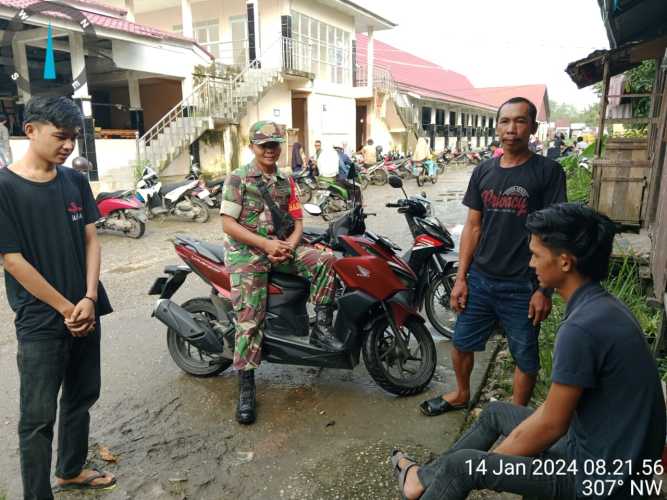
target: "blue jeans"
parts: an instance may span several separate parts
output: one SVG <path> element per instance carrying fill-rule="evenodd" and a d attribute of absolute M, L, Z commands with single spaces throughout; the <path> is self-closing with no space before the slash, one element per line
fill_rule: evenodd
<path fill-rule="evenodd" d="M 528 317 L 529 305 L 533 292 L 533 284 L 528 280 L 504 280 L 491 278 L 472 268 L 468 276 L 468 297 L 466 307 L 458 317 L 453 336 L 453 344 L 460 352 L 470 352 L 483 351 L 497 321 L 499 321 L 507 336 L 510 351 L 519 369 L 526 374 L 536 374 L 540 369 L 538 340 L 539 328 L 534 326 Z"/>
<path fill-rule="evenodd" d="M 58 406 L 58 393 L 62 387 L 59 409 L 58 446 L 56 476 L 68 480 L 79 475 L 87 459 L 90 416 L 88 411 L 98 399 L 100 391 L 100 324 L 98 319 L 97 328 L 86 337 L 76 338 L 70 336 L 38 341 L 21 341 L 18 345 L 17 362 L 20 381 L 20 402 L 19 439 L 21 470 L 25 500 L 53 500 L 50 478 L 53 432 Z"/>
<path fill-rule="evenodd" d="M 531 498 L 566 500 L 576 498 L 576 478 L 573 473 L 565 472 L 571 462 L 568 456 L 566 439 L 562 438 L 538 457 L 530 457 L 501 455 L 488 452 L 499 437 L 508 435 L 533 412 L 529 409 L 508 403 L 494 402 L 488 404 L 475 423 L 454 445 L 449 451 L 418 470 L 418 478 L 426 490 L 420 500 L 464 500 L 472 490 L 489 489 L 499 492 L 508 492 Z M 556 473 L 551 469 L 556 466 Z"/>

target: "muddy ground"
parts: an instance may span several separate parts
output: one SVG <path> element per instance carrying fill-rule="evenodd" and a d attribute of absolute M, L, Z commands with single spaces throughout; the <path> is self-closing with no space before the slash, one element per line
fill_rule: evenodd
<path fill-rule="evenodd" d="M 220 239 L 220 218 L 214 214 L 204 226 L 176 221 L 151 222 L 145 237 L 138 241 L 103 234 L 103 280 L 117 312 L 103 320 L 103 395 L 93 411 L 91 437 L 91 460 L 117 475 L 119 487 L 104 496 L 108 499 L 270 499 L 283 498 L 362 499 L 399 498 L 387 457 L 396 445 L 410 451 L 420 460 L 447 449 L 463 424 L 463 411 L 430 419 L 419 414 L 417 403 L 453 387 L 448 341 L 434 333 L 439 355 L 436 376 L 425 394 L 409 398 L 397 398 L 382 391 L 371 380 L 362 363 L 352 372 L 264 364 L 258 372 L 259 419 L 252 427 L 239 427 L 235 421 L 236 377 L 230 371 L 211 379 L 196 379 L 181 372 L 170 359 L 165 342 L 165 327 L 149 316 L 155 299 L 145 294 L 164 266 L 178 262 L 168 238 L 183 232 L 211 240 Z M 0 412 L 0 491 L 12 500 L 20 497 L 19 461 L 17 448 L 18 386 L 15 359 L 16 343 L 11 314 L 1 285 L 0 290 Z M 366 191 L 367 211 L 379 213 L 368 221 L 369 230 L 388 235 L 406 249 L 411 239 L 404 219 L 383 204 L 400 196 L 400 190 L 372 186 Z M 460 203 L 471 169 L 448 172 L 437 184 L 423 188 L 436 203 L 436 211 L 446 224 L 462 223 L 465 215 Z M 208 292 L 200 280 L 191 277 L 175 298 L 182 301 Z M 117 463 L 105 463 L 99 458 L 98 446 L 107 447 L 117 458 Z M 475 384 L 479 384 L 489 353 L 482 355 L 474 373 Z M 410 194 L 421 191 L 412 179 L 405 187 Z M 75 493 L 60 498 L 79 498 Z"/>

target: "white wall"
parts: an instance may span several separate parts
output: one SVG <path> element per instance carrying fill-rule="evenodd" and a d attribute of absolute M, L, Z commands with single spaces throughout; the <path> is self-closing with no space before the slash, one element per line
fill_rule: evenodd
<path fill-rule="evenodd" d="M 356 103 L 355 99 L 321 94 L 313 94 L 307 99 L 308 115 L 308 136 L 311 143 L 318 139 L 322 141 L 323 147 L 329 147 L 342 142 L 347 142 L 348 146 L 354 148 L 356 144 Z M 310 145 L 312 151 L 312 144 Z"/>

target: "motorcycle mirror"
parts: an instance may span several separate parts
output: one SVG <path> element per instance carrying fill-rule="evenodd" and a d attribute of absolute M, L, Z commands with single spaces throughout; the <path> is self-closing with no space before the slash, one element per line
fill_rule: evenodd
<path fill-rule="evenodd" d="M 323 213 L 321 209 L 318 205 L 307 203 L 303 205 L 303 208 L 311 215 L 315 216 L 319 216 Z"/>
<path fill-rule="evenodd" d="M 83 173 L 87 173 L 90 169 L 92 165 L 90 163 L 85 157 L 79 156 L 72 161 L 72 167 L 77 171 Z"/>
<path fill-rule="evenodd" d="M 388 181 L 389 183 L 392 188 L 402 188 L 403 186 L 402 179 L 399 177 L 395 175 L 390 175 Z"/>

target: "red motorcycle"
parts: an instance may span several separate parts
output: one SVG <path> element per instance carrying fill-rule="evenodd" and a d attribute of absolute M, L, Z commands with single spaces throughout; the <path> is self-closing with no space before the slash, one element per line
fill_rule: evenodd
<path fill-rule="evenodd" d="M 118 191 L 107 193 L 101 193 L 96 197 L 96 201 L 101 217 L 95 224 L 97 228 L 121 233 L 128 237 L 136 239 L 141 238 L 145 232 L 145 227 L 147 219 L 143 205 L 136 198 L 132 196 L 130 191 Z"/>
<path fill-rule="evenodd" d="M 417 310 L 415 295 L 418 286 L 417 277 L 406 261 L 396 254 L 397 248 L 389 239 L 365 231 L 363 207 L 357 205 L 348 214 L 330 223 L 328 231 L 319 239 L 345 255 L 333 264 L 337 276 L 336 297 L 337 313 L 334 322 L 334 333 L 344 346 L 339 350 L 330 350 L 309 344 L 310 322 L 306 307 L 310 283 L 298 277 L 272 272 L 268 289 L 268 300 L 262 351 L 265 362 L 352 370 L 359 362 L 361 353 L 369 373 L 376 383 L 388 392 L 403 396 L 416 394 L 424 390 L 433 376 L 437 357 L 434 343 Z M 234 342 L 235 318 L 230 299 L 231 289 L 229 271 L 225 268 L 223 247 L 183 236 L 175 239 L 176 252 L 187 265 L 166 267 L 166 276 L 157 279 L 149 293 L 160 296 L 153 314 L 168 327 L 167 346 L 174 361 L 183 371 L 196 376 L 213 376 L 232 365 Z M 193 272 L 212 288 L 210 296 L 191 299 L 180 306 L 170 300 L 186 279 Z M 310 204 L 307 209 L 316 213 L 319 207 Z"/>

